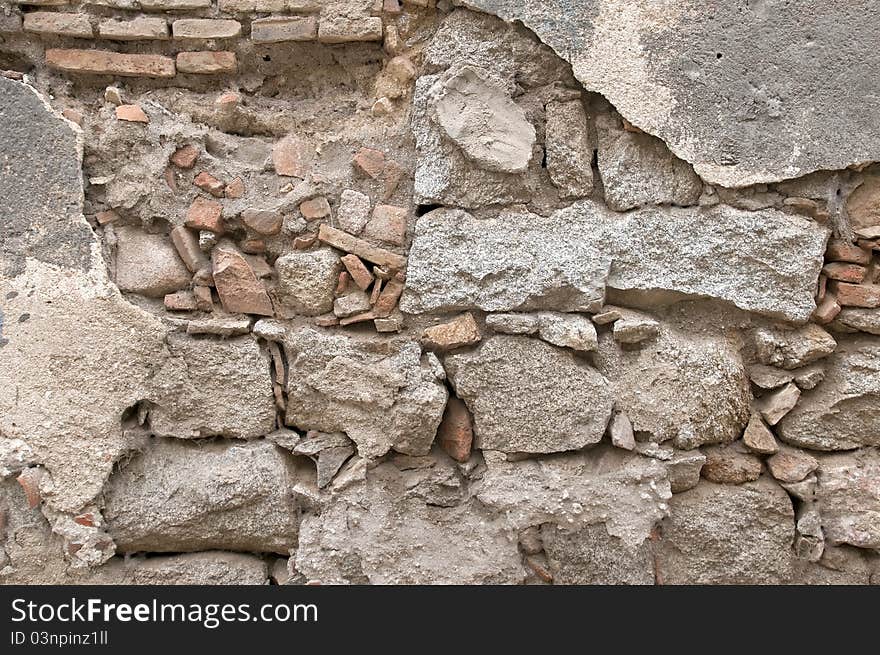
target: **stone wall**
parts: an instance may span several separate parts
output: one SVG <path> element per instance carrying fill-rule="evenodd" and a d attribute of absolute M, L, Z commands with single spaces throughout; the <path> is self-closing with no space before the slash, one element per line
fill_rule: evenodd
<path fill-rule="evenodd" d="M 880 571 L 880 169 L 880 139 L 860 122 L 876 114 L 875 15 L 832 5 L 732 8 L 726 3 L 583 2 L 323 0 L 0 0 L 0 257 L 0 580 L 9 583 L 425 583 L 508 584 L 879 583 Z M 837 50 L 840 30 L 856 36 L 840 77 L 790 41 L 807 33 L 820 60 Z"/>

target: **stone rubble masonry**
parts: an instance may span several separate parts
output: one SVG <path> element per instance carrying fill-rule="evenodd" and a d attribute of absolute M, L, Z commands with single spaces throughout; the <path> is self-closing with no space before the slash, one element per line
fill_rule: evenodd
<path fill-rule="evenodd" d="M 167 40 L 169 32 L 166 20 L 162 18 L 139 16 L 130 20 L 110 19 L 102 20 L 98 25 L 98 34 L 103 39 L 123 41 L 136 40 Z"/>
<path fill-rule="evenodd" d="M 313 17 L 296 17 L 290 18 L 270 17 L 255 20 L 251 22 L 251 40 L 255 43 L 278 43 L 290 41 L 308 41 L 317 39 L 317 19 Z"/>
<path fill-rule="evenodd" d="M 226 51 L 199 51 L 195 52 L 182 52 L 177 54 L 176 60 L 177 70 L 182 73 L 205 74 L 236 73 L 237 69 L 237 62 L 235 53 Z"/>
<path fill-rule="evenodd" d="M 174 77 L 176 73 L 175 61 L 167 56 L 143 54 L 127 54 L 98 50 L 52 49 L 46 49 L 46 62 L 49 67 L 68 72 L 156 78 L 167 78 Z"/>
<path fill-rule="evenodd" d="M 89 17 L 85 14 L 78 14 L 38 11 L 25 14 L 23 26 L 25 31 L 34 33 L 83 38 L 92 38 L 93 32 Z"/>
<path fill-rule="evenodd" d="M 381 248 L 372 245 L 365 241 L 323 223 L 319 228 L 318 239 L 333 247 L 356 255 L 363 259 L 371 262 L 380 266 L 387 266 L 399 270 L 404 268 L 406 264 L 406 258 Z"/>

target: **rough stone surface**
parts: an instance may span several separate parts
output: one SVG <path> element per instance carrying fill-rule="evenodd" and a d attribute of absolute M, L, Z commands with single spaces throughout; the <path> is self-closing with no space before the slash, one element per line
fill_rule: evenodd
<path fill-rule="evenodd" d="M 222 304 L 226 312 L 254 314 L 266 316 L 271 316 L 275 313 L 265 288 L 244 256 L 232 248 L 218 247 L 212 251 L 213 278 Z"/>
<path fill-rule="evenodd" d="M 596 370 L 578 361 L 569 353 L 537 340 L 516 336 L 493 336 L 472 352 L 451 355 L 444 358 L 444 366 L 458 397 L 466 402 L 474 417 L 475 446 L 479 448 L 515 452 L 549 453 L 576 449 L 600 441 L 611 415 L 612 395 L 606 382 Z"/>
<path fill-rule="evenodd" d="M 598 167 L 605 191 L 605 199 L 608 206 L 617 211 L 624 211 L 648 204 L 684 206 L 696 204 L 702 190 L 702 182 L 690 165 L 674 156 L 661 141 L 647 134 L 635 133 L 625 130 L 616 117 L 604 114 L 597 117 L 596 122 L 598 137 Z"/>
<path fill-rule="evenodd" d="M 739 484 L 756 480 L 760 477 L 762 470 L 762 461 L 757 457 L 747 452 L 737 444 L 719 446 L 710 446 L 704 449 L 706 460 L 701 472 L 702 476 L 709 481 L 724 484 Z"/>
<path fill-rule="evenodd" d="M 526 213 L 510 213 L 494 219 L 478 219 L 460 210 L 435 211 L 421 217 L 417 222 L 402 310 L 410 313 L 475 306 L 490 312 L 530 308 L 541 301 L 543 308 L 567 311 L 597 311 L 601 305 L 602 265 L 611 257 L 607 286 L 616 290 L 650 292 L 662 290 L 729 301 L 742 309 L 804 322 L 815 308 L 813 296 L 828 232 L 810 221 L 772 211 L 746 212 L 723 206 L 707 210 L 685 209 L 646 209 L 618 217 L 590 201 L 581 201 L 546 218 Z"/>
<path fill-rule="evenodd" d="M 562 102 L 556 101 L 548 103 L 546 107 L 546 148 L 547 170 L 553 183 L 559 190 L 562 197 L 570 198 L 589 197 L 594 187 L 592 163 L 593 152 L 595 147 L 590 134 L 587 118 L 582 101 L 577 99 Z"/>
<path fill-rule="evenodd" d="M 151 551 L 158 552 L 182 552 L 213 549 L 285 553 L 296 544 L 298 529 L 295 502 L 290 491 L 299 479 L 308 479 L 307 473 L 296 469 L 291 459 L 268 441 L 233 444 L 217 442 L 201 444 L 170 440 L 156 440 L 139 456 L 123 467 L 111 478 L 105 491 L 106 500 L 105 515 L 109 531 L 121 552 Z"/>
<path fill-rule="evenodd" d="M 788 495 L 770 479 L 763 477 L 758 480 L 740 485 L 720 485 L 705 481 L 689 491 L 674 495 L 670 501 L 670 515 L 663 526 L 663 536 L 657 547 L 655 558 L 658 580 L 663 584 L 763 584 L 784 583 L 790 580 L 793 564 L 794 512 Z"/>
<path fill-rule="evenodd" d="M 343 432 L 356 443 L 360 456 L 370 458 L 382 456 L 390 450 L 413 455 L 426 455 L 434 439 L 447 398 L 446 389 L 427 365 L 421 362 L 421 350 L 415 342 L 400 341 L 385 351 L 372 349 L 370 342 L 341 334 L 329 334 L 310 328 L 287 330 L 283 343 L 290 369 L 286 423 L 300 429 L 312 429 L 328 432 Z"/>
<path fill-rule="evenodd" d="M 804 393 L 798 403 L 779 423 L 776 433 L 779 438 L 791 444 L 818 450 L 846 450 L 865 445 L 880 445 L 880 415 L 876 410 L 880 395 L 880 345 L 871 337 L 860 337 L 840 342 L 834 354 L 827 359 L 826 379 L 814 389 Z"/>
<path fill-rule="evenodd" d="M 876 95 L 876 81 L 868 72 L 877 55 L 869 45 L 875 25 L 861 4 L 843 7 L 816 1 L 806 6 L 758 4 L 744 8 L 723 2 L 696 6 L 677 0 L 664 3 L 661 11 L 650 1 L 625 2 L 620 0 L 560 1 L 548 4 L 514 0 L 463 0 L 460 4 L 495 14 L 508 21 L 520 20 L 573 66 L 574 73 L 587 89 L 602 94 L 633 124 L 663 140 L 677 156 L 693 164 L 698 174 L 711 184 L 735 187 L 796 177 L 818 170 L 832 170 L 879 158 L 880 143 L 864 136 L 871 133 L 864 98 Z M 860 44 L 852 55 L 862 63 L 829 84 L 826 73 L 836 60 L 838 44 L 843 37 Z M 818 56 L 805 58 L 792 44 L 810 40 Z M 744 71 L 764 70 L 763 84 L 754 86 Z"/>
<path fill-rule="evenodd" d="M 778 366 L 787 369 L 795 369 L 818 360 L 833 352 L 837 344 L 833 337 L 818 325 L 810 324 L 805 327 L 793 330 L 778 330 L 763 328 L 756 330 L 754 337 L 757 358 L 764 365 Z"/>
<path fill-rule="evenodd" d="M 637 546 L 647 539 L 655 523 L 666 516 L 671 493 L 663 463 L 607 446 L 599 446 L 589 451 L 511 462 L 501 453 L 485 450 L 487 469 L 476 491 L 477 498 L 486 505 L 506 514 L 508 520 L 519 530 L 531 525 L 557 523 L 569 529 L 583 528 L 603 520 L 609 535 L 617 537 L 629 546 Z"/>
<path fill-rule="evenodd" d="M 328 247 L 307 253 L 293 252 L 278 258 L 274 264 L 279 280 L 279 297 L 282 303 L 298 313 L 310 316 L 326 313 L 333 309 L 334 291 L 341 266 L 340 257 Z"/>
<path fill-rule="evenodd" d="M 844 543 L 863 548 L 880 549 L 880 454 L 874 447 L 849 453 L 819 456 L 817 503 L 825 536 L 832 543 Z"/>
<path fill-rule="evenodd" d="M 261 351 L 255 339 L 245 336 L 234 339 L 196 341 L 177 334 L 168 336 L 169 360 L 157 371 L 154 388 L 149 397 L 149 415 L 152 429 L 156 435 L 183 438 L 200 438 L 212 436 L 221 436 L 233 438 L 252 438 L 266 434 L 274 429 L 275 413 L 268 359 Z"/>
<path fill-rule="evenodd" d="M 166 236 L 149 234 L 135 228 L 122 227 L 117 229 L 116 282 L 120 290 L 155 297 L 160 297 L 189 286 L 191 276 L 170 240 Z"/>
<path fill-rule="evenodd" d="M 615 397 L 615 407 L 626 413 L 637 433 L 646 433 L 652 441 L 661 442 L 672 439 L 677 448 L 691 449 L 703 444 L 731 442 L 740 436 L 750 414 L 749 405 L 751 396 L 745 371 L 740 356 L 735 347 L 724 338 L 681 333 L 671 328 L 664 328 L 657 340 L 637 350 L 623 351 L 607 333 L 600 340 L 597 367 L 608 378 Z"/>

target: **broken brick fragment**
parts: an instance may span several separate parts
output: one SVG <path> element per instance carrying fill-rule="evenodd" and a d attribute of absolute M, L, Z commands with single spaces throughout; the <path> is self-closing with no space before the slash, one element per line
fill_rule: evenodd
<path fill-rule="evenodd" d="M 123 121 L 143 123 L 148 123 L 149 119 L 139 105 L 120 105 L 115 108 L 115 114 L 117 119 Z"/>
<path fill-rule="evenodd" d="M 373 274 L 369 271 L 360 258 L 355 255 L 349 254 L 341 258 L 342 262 L 352 279 L 359 289 L 365 291 L 374 280 Z"/>
<path fill-rule="evenodd" d="M 17 481 L 24 491 L 28 505 L 32 509 L 37 508 L 41 503 L 40 483 L 45 473 L 43 469 L 39 467 L 31 467 L 23 470 L 17 477 Z"/>
<path fill-rule="evenodd" d="M 207 230 L 221 235 L 224 231 L 222 219 L 222 207 L 218 202 L 209 200 L 200 196 L 194 200 L 187 213 L 185 223 L 186 226 L 194 229 Z"/>
<path fill-rule="evenodd" d="M 324 218 L 329 216 L 331 212 L 330 206 L 327 197 L 319 196 L 305 201 L 300 204 L 299 209 L 304 218 L 308 221 Z"/>
<path fill-rule="evenodd" d="M 429 349 L 448 350 L 474 344 L 481 340 L 481 335 L 473 314 L 465 313 L 450 321 L 425 329 L 422 338 L 423 345 Z"/>
<path fill-rule="evenodd" d="M 444 414 L 437 433 L 440 445 L 448 455 L 457 461 L 464 462 L 469 459 L 473 442 L 473 430 L 471 416 L 464 402 L 456 397 L 450 397 L 447 403 Z"/>
<path fill-rule="evenodd" d="M 195 296 L 191 291 L 184 290 L 165 295 L 164 300 L 164 307 L 170 311 L 193 311 L 197 309 L 197 304 Z"/>
<path fill-rule="evenodd" d="M 243 181 L 240 177 L 235 177 L 225 188 L 224 193 L 227 198 L 234 199 L 242 198 L 245 194 L 246 190 Z"/>
<path fill-rule="evenodd" d="M 404 289 L 404 283 L 395 277 L 387 282 L 373 307 L 373 311 L 377 317 L 383 318 L 388 316 L 395 307 Z"/>
<path fill-rule="evenodd" d="M 223 197 L 225 190 L 225 184 L 209 173 L 205 171 L 201 171 L 195 178 L 193 182 L 194 185 L 216 197 Z"/>
<path fill-rule="evenodd" d="M 374 209 L 371 218 L 365 227 L 363 232 L 365 236 L 377 239 L 395 245 L 403 245 L 406 237 L 408 212 L 406 208 L 389 205 L 379 204 Z"/>
<path fill-rule="evenodd" d="M 842 306 L 869 308 L 875 308 L 880 307 L 880 285 L 868 284 L 855 284 L 837 281 L 832 281 L 829 285 L 830 290 L 836 295 L 837 302 Z"/>
<path fill-rule="evenodd" d="M 308 160 L 309 154 L 306 144 L 295 135 L 290 134 L 277 142 L 272 149 L 271 157 L 276 173 L 281 176 L 305 178 L 308 169 Z"/>
<path fill-rule="evenodd" d="M 240 313 L 270 316 L 274 314 L 272 304 L 264 287 L 245 258 L 239 253 L 229 248 L 217 247 L 212 252 L 213 274 L 214 282 L 224 310 L 230 313 Z"/>
<path fill-rule="evenodd" d="M 360 171 L 364 174 L 374 179 L 378 179 L 385 167 L 385 156 L 383 152 L 370 148 L 361 148 L 353 157 L 352 162 L 356 169 Z"/>
<path fill-rule="evenodd" d="M 192 143 L 179 148 L 171 155 L 170 160 L 176 166 L 183 169 L 191 169 L 194 165 L 199 155 L 198 149 Z"/>

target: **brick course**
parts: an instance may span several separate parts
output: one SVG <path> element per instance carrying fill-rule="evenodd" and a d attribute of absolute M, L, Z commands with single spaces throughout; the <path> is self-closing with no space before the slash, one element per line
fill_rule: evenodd
<path fill-rule="evenodd" d="M 46 54 L 46 62 L 52 68 L 69 72 L 157 78 L 168 78 L 176 75 L 174 60 L 167 56 L 142 54 L 127 54 L 98 50 L 58 49 L 47 49 Z"/>

